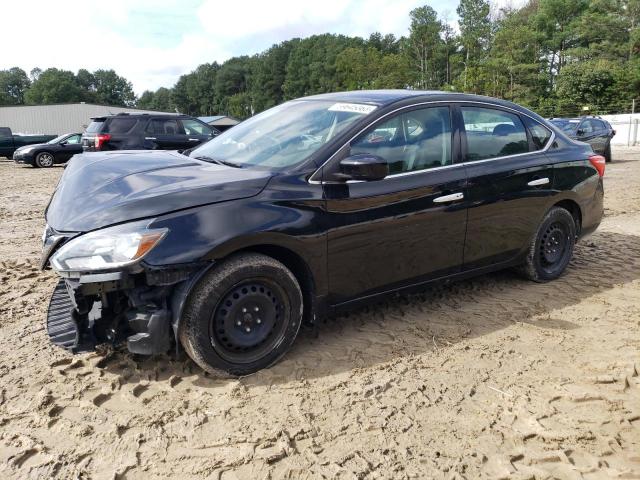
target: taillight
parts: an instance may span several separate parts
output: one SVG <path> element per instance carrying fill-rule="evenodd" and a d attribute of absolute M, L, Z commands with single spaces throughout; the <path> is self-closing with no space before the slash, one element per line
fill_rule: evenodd
<path fill-rule="evenodd" d="M 97 134 L 95 137 L 95 148 L 96 150 L 100 150 L 106 142 L 110 140 L 112 135 L 108 134 Z"/>
<path fill-rule="evenodd" d="M 604 176 L 605 170 L 606 161 L 604 156 L 598 155 L 591 155 L 589 158 L 590 163 L 593 165 L 598 172 L 599 176 L 602 177 Z"/>

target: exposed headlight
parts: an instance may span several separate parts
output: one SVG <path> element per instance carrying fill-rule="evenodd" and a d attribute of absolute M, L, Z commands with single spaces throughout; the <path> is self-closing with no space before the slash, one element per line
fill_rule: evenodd
<path fill-rule="evenodd" d="M 107 270 L 133 264 L 139 261 L 161 241 L 169 229 L 147 229 L 148 221 L 143 221 L 107 228 L 82 235 L 73 239 L 59 249 L 51 258 L 51 264 L 56 271 L 86 271 Z"/>
<path fill-rule="evenodd" d="M 36 147 L 19 147 L 21 148 L 17 149 L 17 152 L 22 153 L 28 153 L 32 151 Z"/>

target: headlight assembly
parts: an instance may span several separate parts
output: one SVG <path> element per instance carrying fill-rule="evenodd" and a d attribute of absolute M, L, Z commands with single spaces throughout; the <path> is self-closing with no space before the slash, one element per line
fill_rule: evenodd
<path fill-rule="evenodd" d="M 130 265 L 139 261 L 161 241 L 169 230 L 165 228 L 159 229 L 147 229 L 148 221 L 143 221 L 107 228 L 82 235 L 73 239 L 59 249 L 51 258 L 51 264 L 56 271 L 85 271 L 108 270 Z"/>

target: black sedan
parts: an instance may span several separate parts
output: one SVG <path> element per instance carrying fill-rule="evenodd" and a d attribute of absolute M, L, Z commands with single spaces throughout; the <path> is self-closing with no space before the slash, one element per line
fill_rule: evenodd
<path fill-rule="evenodd" d="M 44 168 L 51 167 L 55 164 L 65 163 L 75 155 L 83 152 L 80 133 L 69 133 L 57 137 L 51 140 L 46 143 L 30 145 L 18 148 L 13 155 L 13 160 L 17 163 L 29 164 L 35 167 L 39 167 Z"/>
<path fill-rule="evenodd" d="M 615 136 L 616 132 L 609 123 L 609 122 L 599 117 L 590 117 L 572 118 L 553 118 L 549 121 L 562 130 L 565 134 L 571 138 L 590 144 L 594 152 L 604 156 L 607 162 L 612 161 L 611 148 L 611 139 Z"/>
<path fill-rule="evenodd" d="M 101 152 L 74 157 L 65 171 L 47 209 L 42 264 L 53 268 L 61 278 L 51 298 L 46 327 L 52 342 L 73 351 L 92 349 L 96 343 L 125 343 L 131 353 L 158 354 L 182 345 L 194 361 L 210 373 L 244 375 L 269 366 L 282 357 L 294 341 L 302 322 L 318 322 L 326 315 L 396 292 L 512 267 L 536 283 L 557 279 L 568 266 L 577 240 L 597 229 L 603 214 L 604 159 L 531 111 L 509 102 L 473 95 L 398 90 L 332 93 L 290 101 L 251 118 L 185 155 L 169 151 Z"/>

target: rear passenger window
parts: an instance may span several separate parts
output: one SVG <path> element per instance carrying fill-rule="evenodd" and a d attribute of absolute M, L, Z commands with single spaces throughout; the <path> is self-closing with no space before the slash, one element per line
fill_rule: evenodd
<path fill-rule="evenodd" d="M 525 128 L 518 115 L 494 109 L 474 107 L 462 107 L 461 110 L 465 126 L 467 145 L 467 156 L 466 161 L 475 161 L 492 158 L 529 152 L 529 146 Z"/>
<path fill-rule="evenodd" d="M 452 133 L 449 107 L 430 107 L 410 111 L 400 114 L 372 128 L 351 144 L 351 154 L 370 153 L 386 159 L 389 164 L 390 174 L 394 174 L 422 170 L 444 166 L 452 164 L 451 147 L 451 141 Z"/>
<path fill-rule="evenodd" d="M 149 123 L 146 129 L 146 134 L 167 135 L 184 134 L 183 129 L 179 125 L 177 120 L 173 119 L 152 119 Z"/>
<path fill-rule="evenodd" d="M 551 138 L 551 131 L 547 128 L 542 125 L 529 117 L 523 116 L 526 125 L 531 135 L 534 146 L 533 150 L 539 150 L 543 149 Z"/>
<path fill-rule="evenodd" d="M 114 118 L 109 121 L 108 126 L 107 132 L 115 134 L 121 134 L 130 132 L 136 124 L 138 120 L 134 118 Z"/>

